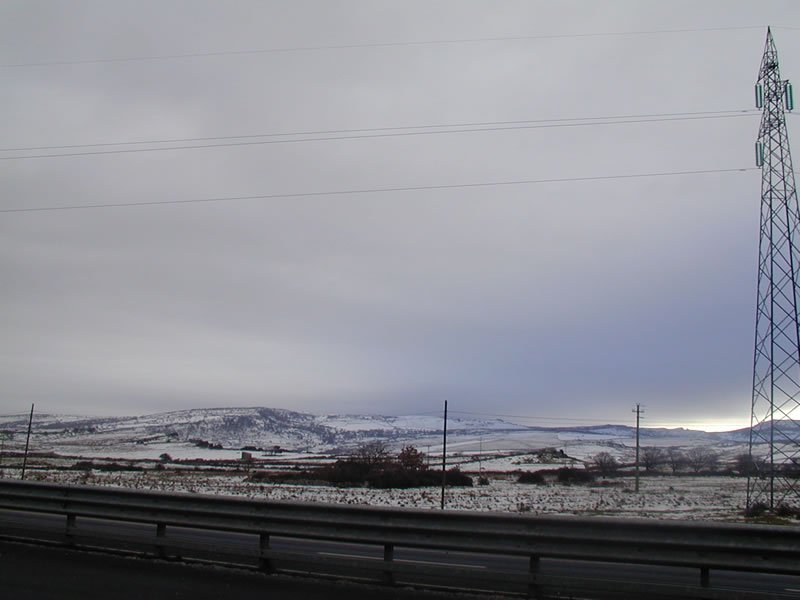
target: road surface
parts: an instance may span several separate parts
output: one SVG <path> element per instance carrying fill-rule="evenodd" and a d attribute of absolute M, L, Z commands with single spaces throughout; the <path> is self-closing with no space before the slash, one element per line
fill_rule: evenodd
<path fill-rule="evenodd" d="M 170 527 L 165 540 L 181 548 L 180 553 L 183 558 L 237 563 L 251 569 L 235 569 L 236 577 L 225 575 L 231 570 L 206 567 L 189 567 L 180 563 L 104 556 L 98 553 L 72 552 L 62 549 L 20 545 L 5 546 L 0 564 L 0 585 L 7 590 L 7 581 L 16 582 L 18 592 L 23 593 L 26 585 L 42 593 L 28 597 L 67 597 L 58 595 L 48 596 L 42 586 L 73 590 L 77 597 L 96 579 L 106 580 L 112 572 L 121 581 L 134 580 L 143 586 L 146 582 L 134 574 L 143 570 L 154 585 L 172 589 L 166 582 L 182 569 L 193 569 L 190 581 L 205 581 L 199 590 L 193 582 L 190 586 L 194 598 L 202 598 L 206 590 L 221 584 L 237 590 L 237 599 L 246 597 L 248 586 L 263 590 L 267 580 L 280 587 L 284 579 L 253 572 L 258 563 L 257 553 L 259 540 L 257 535 Z M 541 559 L 540 573 L 568 577 L 578 572 L 583 576 L 634 582 L 696 585 L 700 577 L 698 569 L 647 566 L 550 559 Z M 495 570 L 527 572 L 529 565 L 527 557 L 398 548 L 393 560 L 411 565 L 439 564 L 468 570 L 478 576 Z M 779 597 L 800 599 L 800 577 L 765 575 L 756 573 L 711 571 L 712 587 L 735 591 L 769 591 Z M 66 520 L 63 516 L 0 510 L 0 535 L 63 542 Z M 324 557 L 367 557 L 381 562 L 384 548 L 378 546 L 273 537 L 269 546 L 274 550 L 297 553 L 324 561 Z M 141 540 L 153 540 L 155 530 L 154 525 L 79 518 L 77 540 L 114 536 L 126 540 L 121 546 L 130 550 L 153 550 L 152 544 Z M 434 585 L 458 585 L 458 581 L 430 576 L 416 577 L 403 575 L 398 582 Z M 513 593 L 526 592 L 519 584 L 492 584 L 492 589 Z M 329 573 L 357 577 L 375 577 L 374 573 L 367 574 L 354 570 L 342 573 L 340 567 L 331 567 Z M 177 586 L 171 598 L 189 597 L 183 587 Z M 398 588 L 384 588 L 381 593 L 399 593 Z M 316 598 L 311 590 L 303 594 L 304 600 Z M 296 578 L 288 578 L 292 585 L 299 585 Z M 167 558 L 176 556 L 168 547 Z M 134 593 L 137 587 L 133 586 L 124 593 Z M 323 597 L 335 597 L 329 589 Z M 373 590 L 371 597 L 400 597 L 396 596 L 376 596 Z M 276 599 L 285 591 L 276 590 Z M 9 598 L 26 597 L 14 593 Z M 315 566 L 324 573 L 325 565 Z M 50 574 L 55 567 L 59 573 Z M 154 597 L 147 595 L 129 597 Z"/>

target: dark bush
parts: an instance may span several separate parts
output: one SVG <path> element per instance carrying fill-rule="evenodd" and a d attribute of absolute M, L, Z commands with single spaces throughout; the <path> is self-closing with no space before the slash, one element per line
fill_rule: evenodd
<path fill-rule="evenodd" d="M 766 513 L 769 509 L 768 505 L 762 502 L 756 502 L 746 508 L 744 512 L 744 516 L 750 518 L 759 517 Z"/>
<path fill-rule="evenodd" d="M 406 445 L 401 451 L 398 456 L 398 461 L 400 465 L 404 470 L 419 471 L 426 470 L 425 457 L 421 452 L 411 445 Z"/>
<path fill-rule="evenodd" d="M 797 462 L 797 459 L 795 459 L 791 462 L 784 464 L 780 467 L 779 471 L 783 477 L 800 478 L 800 463 Z"/>
<path fill-rule="evenodd" d="M 405 488 L 435 486 L 440 486 L 442 481 L 441 471 L 427 470 L 406 470 L 394 464 L 382 470 L 373 473 L 365 479 L 371 487 L 380 488 Z M 462 473 L 457 466 L 446 471 L 445 482 L 446 486 L 465 487 L 473 487 L 472 478 Z"/>
<path fill-rule="evenodd" d="M 460 487 L 473 487 L 473 481 L 471 477 L 461 472 L 457 466 L 451 469 L 446 471 L 446 485 Z"/>
<path fill-rule="evenodd" d="M 334 463 L 318 470 L 316 474 L 321 478 L 335 484 L 364 484 L 373 470 L 370 465 L 351 459 L 340 459 Z"/>
<path fill-rule="evenodd" d="M 348 458 L 338 460 L 334 463 L 316 470 L 312 474 L 316 479 L 339 485 L 368 485 L 378 488 L 405 488 L 441 485 L 442 477 L 441 472 L 428 469 L 424 463 L 422 455 L 412 446 L 405 447 L 395 459 L 388 455 L 384 445 L 368 444 L 360 447 Z M 473 480 L 456 467 L 447 471 L 446 478 L 446 486 L 473 486 Z"/>
<path fill-rule="evenodd" d="M 223 449 L 222 445 L 218 443 L 214 443 L 206 440 L 200 439 L 193 439 L 195 438 L 187 440 L 192 443 L 196 446 L 201 448 L 214 449 Z"/>
<path fill-rule="evenodd" d="M 594 475 L 586 470 L 568 467 L 564 467 L 556 470 L 557 479 L 559 483 L 574 484 L 580 484 L 591 483 L 595 480 Z"/>
<path fill-rule="evenodd" d="M 391 488 L 408 488 L 432 485 L 430 476 L 432 473 L 425 471 L 412 471 L 393 466 L 371 474 L 367 479 L 367 483 L 372 487 L 384 489 Z"/>
<path fill-rule="evenodd" d="M 538 472 L 524 472 L 519 475 L 517 482 L 523 484 L 535 484 L 540 485 L 545 483 L 545 479 L 543 475 Z"/>
<path fill-rule="evenodd" d="M 285 483 L 290 482 L 299 483 L 317 483 L 328 480 L 321 478 L 317 472 L 299 471 L 267 471 L 257 470 L 251 472 L 245 480 L 252 483 Z"/>
<path fill-rule="evenodd" d="M 95 463 L 91 461 L 78 461 L 70 468 L 74 470 L 84 470 L 82 471 L 94 470 L 110 472 L 125 471 L 135 471 L 133 472 L 143 471 L 143 468 L 139 466 L 127 464 L 120 464 L 115 462 L 107 463 Z"/>
<path fill-rule="evenodd" d="M 787 518 L 800 518 L 800 508 L 793 507 L 788 505 L 782 502 L 776 509 L 776 515 L 780 517 Z"/>
<path fill-rule="evenodd" d="M 263 471 L 252 471 L 247 479 L 252 482 L 264 482 L 270 480 L 270 473 Z"/>

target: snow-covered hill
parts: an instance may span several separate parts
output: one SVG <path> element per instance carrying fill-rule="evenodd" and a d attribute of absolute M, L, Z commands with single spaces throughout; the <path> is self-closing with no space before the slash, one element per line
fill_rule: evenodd
<path fill-rule="evenodd" d="M 252 407 L 183 410 L 136 417 L 88 417 L 40 414 L 34 414 L 34 438 L 37 449 L 84 454 L 89 448 L 92 454 L 140 453 L 147 448 L 152 452 L 176 444 L 197 444 L 234 450 L 250 447 L 299 452 L 332 452 L 350 449 L 366 441 L 381 440 L 394 447 L 409 443 L 435 448 L 441 439 L 442 421 L 440 416 L 420 415 L 392 416 L 366 415 L 316 415 L 281 409 Z M 548 428 L 528 426 L 502 419 L 451 417 L 448 421 L 451 449 L 463 451 L 476 451 L 480 448 L 511 449 L 551 446 L 624 447 L 633 439 L 633 427 L 619 425 L 603 425 Z M 684 446 L 702 444 L 715 445 L 741 442 L 745 432 L 711 433 L 682 429 L 646 429 L 642 430 L 643 444 Z M 0 431 L 12 433 L 14 440 L 21 440 L 27 427 L 27 414 L 0 416 Z"/>
<path fill-rule="evenodd" d="M 287 450 L 304 451 L 327 451 L 354 446 L 362 442 L 379 439 L 391 443 L 404 441 L 439 433 L 442 428 L 441 418 L 429 416 L 315 415 L 280 409 L 256 408 L 239 408 L 195 409 L 135 417 L 108 417 L 98 418 L 41 414 L 34 414 L 34 433 L 40 445 L 67 446 L 117 447 L 121 445 L 200 441 L 225 448 L 237 449 L 247 446 L 270 448 L 277 446 Z M 523 426 L 500 420 L 451 418 L 448 423 L 449 430 L 455 434 L 525 430 Z M 14 432 L 16 437 L 26 430 L 28 415 L 0 416 L 0 430 Z"/>

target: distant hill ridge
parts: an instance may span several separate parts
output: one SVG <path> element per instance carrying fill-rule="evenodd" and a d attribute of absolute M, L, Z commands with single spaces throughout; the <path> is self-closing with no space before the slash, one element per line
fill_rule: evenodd
<path fill-rule="evenodd" d="M 246 407 L 242 408 L 208 408 L 174 411 L 134 417 L 95 417 L 34 414 L 34 431 L 38 439 L 58 443 L 83 443 L 95 445 L 135 444 L 200 440 L 230 448 L 249 446 L 266 447 L 280 446 L 289 449 L 323 451 L 352 447 L 365 441 L 382 440 L 388 443 L 412 442 L 442 434 L 442 420 L 441 416 L 425 415 L 384 416 L 380 415 L 318 415 L 276 408 Z M 544 432 L 590 436 L 633 437 L 634 428 L 626 425 L 605 424 L 601 425 L 548 427 L 523 425 L 506 419 L 453 416 L 448 419 L 448 431 L 455 437 Z M 707 438 L 709 442 L 747 440 L 748 428 L 719 434 L 685 429 L 642 428 L 641 435 L 644 439 L 663 437 Z M 0 430 L 20 433 L 27 427 L 27 414 L 0 416 Z"/>

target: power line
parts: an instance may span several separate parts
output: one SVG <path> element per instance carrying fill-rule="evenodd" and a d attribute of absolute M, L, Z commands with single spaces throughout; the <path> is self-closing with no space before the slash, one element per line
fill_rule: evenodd
<path fill-rule="evenodd" d="M 517 419 L 530 420 L 578 422 L 591 422 L 607 424 L 612 424 L 610 421 L 597 419 L 587 418 L 555 417 L 548 417 L 525 415 L 519 415 L 492 413 L 453 410 L 451 413 L 467 415 L 492 417 L 511 418 Z"/>
<path fill-rule="evenodd" d="M 621 422 L 615 423 L 612 420 L 604 419 L 566 417 L 547 417 L 531 415 L 522 415 L 495 413 L 476 412 L 452 410 L 452 413 L 478 416 L 508 418 L 527 420 L 562 422 L 583 422 L 596 423 L 614 426 L 624 426 L 632 429 L 632 427 Z M 656 428 L 662 424 L 683 425 L 701 425 L 705 422 L 701 420 L 694 421 L 690 420 L 667 420 L 659 419 L 653 423 L 659 423 L 649 428 Z M 430 414 L 440 414 L 431 412 Z"/>
<path fill-rule="evenodd" d="M 0 68 L 13 68 L 132 62 L 167 60 L 261 54 L 271 54 L 336 50 L 379 48 L 444 45 L 509 41 L 517 41 L 615 37 L 689 33 L 713 32 L 756 29 L 765 29 L 763 25 L 744 26 L 630 31 L 618 32 L 604 32 L 573 34 L 545 34 L 472 38 L 463 38 L 436 40 L 385 42 L 351 44 L 306 46 L 235 50 L 127 57 L 15 63 L 0 64 Z"/>
<path fill-rule="evenodd" d="M 0 213 L 11 213 L 57 211 L 128 207 L 227 202 L 235 201 L 322 197 L 399 192 L 409 192 L 433 190 L 462 189 L 488 187 L 597 181 L 708 174 L 743 172 L 758 170 L 754 167 L 745 168 L 678 171 L 563 178 L 553 178 L 533 180 L 514 180 L 491 182 L 381 188 L 373 188 L 329 191 L 223 197 L 176 200 L 163 200 L 99 204 L 87 204 L 5 209 L 0 209 Z"/>
<path fill-rule="evenodd" d="M 18 160 L 124 154 L 214 148 L 252 146 L 327 141 L 336 141 L 360 139 L 401 137 L 481 132 L 490 132 L 533 129 L 540 129 L 628 124 L 733 118 L 752 115 L 748 113 L 688 117 L 632 119 L 623 120 L 521 125 L 426 131 L 403 131 L 384 133 L 375 133 L 351 135 L 270 140 L 246 141 L 149 148 L 139 148 L 27 155 L 3 156 L 0 160 Z"/>
<path fill-rule="evenodd" d="M 738 110 L 704 111 L 646 114 L 618 115 L 591 117 L 561 118 L 546 119 L 468 122 L 441 124 L 409 125 L 405 126 L 302 131 L 290 132 L 272 132 L 257 134 L 203 137 L 120 141 L 114 142 L 75 144 L 25 147 L 0 148 L 0 152 L 50 150 L 112 146 L 192 142 L 271 137 L 283 137 L 307 135 L 325 135 L 413 130 L 418 129 L 492 126 L 578 122 L 632 119 L 655 119 L 665 117 L 682 117 L 707 116 L 714 118 L 721 116 L 743 116 L 761 113 L 756 109 L 740 109 Z"/>

